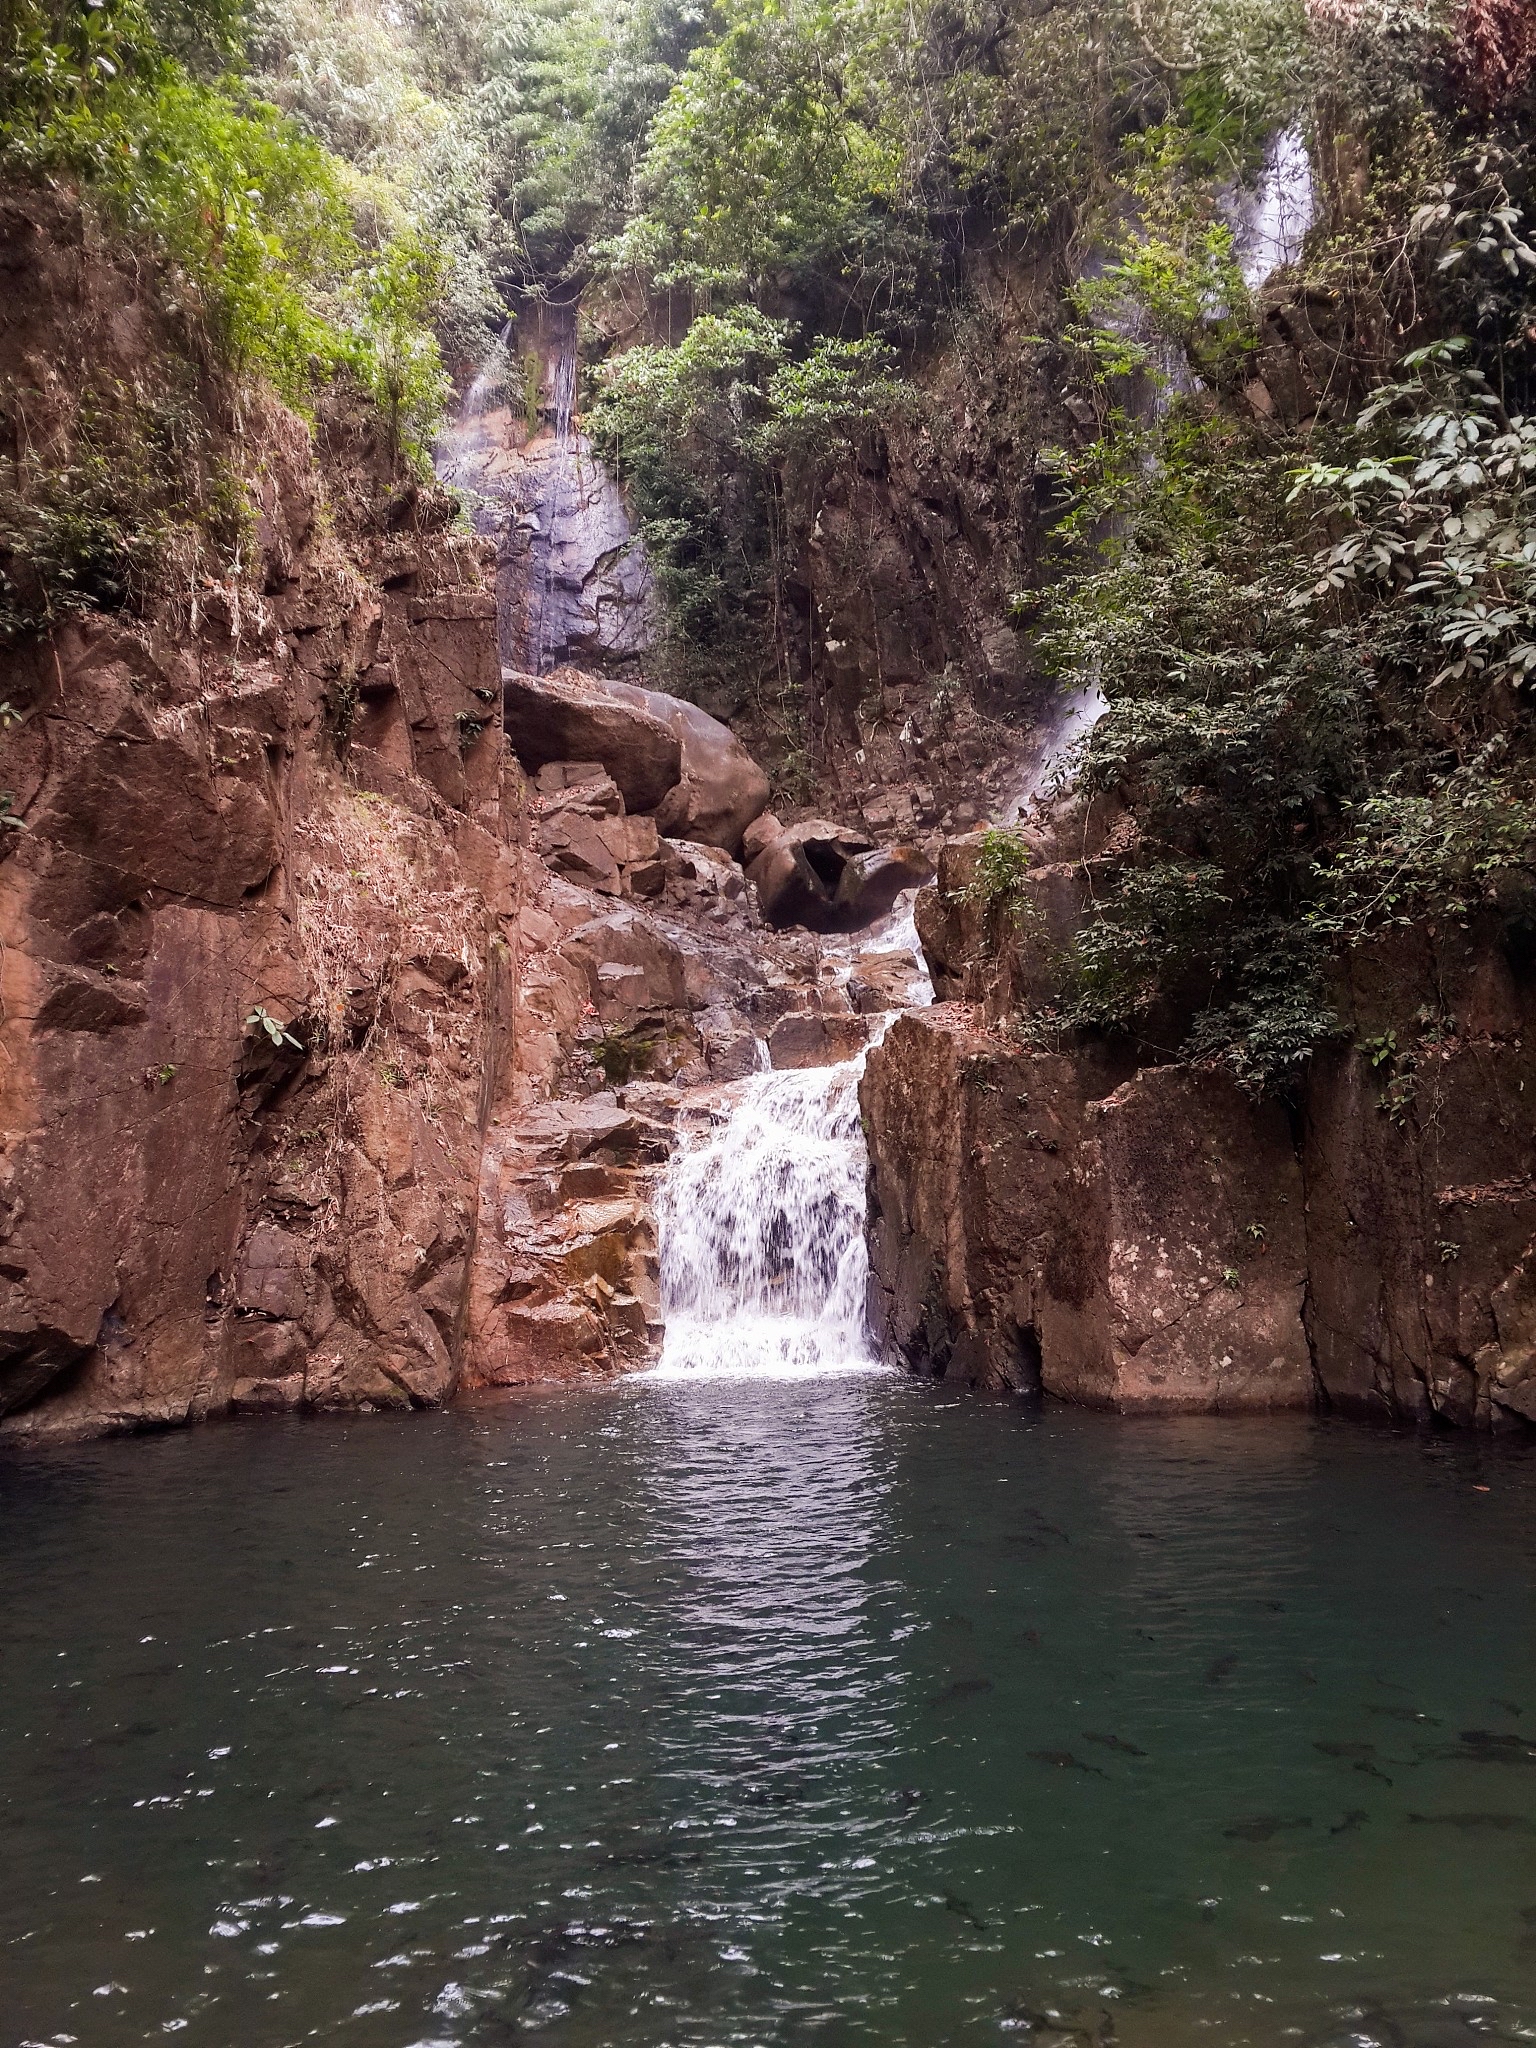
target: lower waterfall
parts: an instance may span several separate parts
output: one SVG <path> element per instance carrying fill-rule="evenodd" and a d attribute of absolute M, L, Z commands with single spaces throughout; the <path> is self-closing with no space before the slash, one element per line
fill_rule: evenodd
<path fill-rule="evenodd" d="M 867 1154 L 858 1107 L 862 1057 L 833 1066 L 760 1073 L 739 1084 L 726 1118 L 695 1145 L 675 1155 L 657 1196 L 664 1344 L 656 1376 L 811 1376 L 833 1371 L 880 1370 L 870 1347 L 864 1312 L 868 1265 L 865 1235 Z"/>

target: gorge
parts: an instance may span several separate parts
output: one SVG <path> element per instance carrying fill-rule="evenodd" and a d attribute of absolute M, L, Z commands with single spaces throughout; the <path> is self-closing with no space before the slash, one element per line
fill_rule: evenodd
<path fill-rule="evenodd" d="M 1536 24 L 1509 0 L 16 0 L 0 21 L 0 1514 L 10 1573 L 0 1652 L 0 2048 L 117 2048 L 176 2034 L 208 2048 L 488 2048 L 540 2033 L 574 2048 L 937 2048 L 1005 2037 L 1057 2048 L 1469 2048 L 1533 2038 L 1536 1413 Z"/>

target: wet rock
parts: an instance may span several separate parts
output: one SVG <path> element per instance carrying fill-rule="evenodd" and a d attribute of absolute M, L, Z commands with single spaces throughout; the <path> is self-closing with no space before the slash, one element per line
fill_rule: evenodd
<path fill-rule="evenodd" d="M 924 966 L 908 948 L 861 951 L 855 955 L 848 983 L 848 995 L 854 1009 L 864 1014 L 877 1015 L 895 1009 L 908 1007 L 925 999 L 927 978 Z"/>
<path fill-rule="evenodd" d="M 768 1036 L 769 1063 L 776 1069 L 833 1065 L 854 1057 L 869 1042 L 870 1020 L 862 1015 L 795 1012 L 781 1017 Z"/>
<path fill-rule="evenodd" d="M 735 1081 L 760 1069 L 762 1044 L 738 1011 L 725 1005 L 717 1005 L 698 1013 L 696 1024 L 711 1080 L 715 1082 Z"/>
<path fill-rule="evenodd" d="M 577 1160 L 593 1155 L 600 1159 L 634 1162 L 638 1159 L 663 1160 L 670 1154 L 672 1140 L 665 1126 L 638 1109 L 622 1107 L 613 1096 L 546 1103 L 524 1112 L 518 1119 L 517 1140 L 536 1155 L 556 1160 Z"/>
<path fill-rule="evenodd" d="M 1302 1311 L 1305 1271 L 1301 1174 L 1281 1111 L 1250 1103 L 1229 1080 L 1176 1068 L 1147 1069 L 1113 1089 L 1091 1063 L 1026 1049 L 972 1029 L 952 1008 L 901 1016 L 870 1056 L 861 1093 L 875 1169 L 875 1318 L 889 1348 L 921 1369 L 992 1385 L 1039 1386 L 1071 1400 L 1125 1410 L 1264 1409 L 1306 1405 L 1313 1389 Z"/>
<path fill-rule="evenodd" d="M 855 856 L 872 852 L 871 842 L 860 833 L 823 819 L 809 819 L 783 830 L 752 859 L 745 873 L 764 919 L 778 927 L 795 924 L 828 931 L 840 928 L 844 912 L 836 899 L 846 867 Z"/>
<path fill-rule="evenodd" d="M 606 1023 L 625 1023 L 649 1012 L 686 1009 L 687 995 L 683 954 L 652 923 L 633 913 L 616 912 L 610 916 L 589 921 L 571 934 L 560 951 L 584 972 L 597 1016 Z"/>
<path fill-rule="evenodd" d="M 655 601 L 650 569 L 642 542 L 635 536 L 621 490 L 580 434 L 540 434 L 526 449 L 516 449 L 511 430 L 501 436 L 509 472 L 499 487 L 521 510 L 521 580 L 531 585 L 521 639 L 537 645 L 545 663 L 618 661 L 644 653 L 655 637 Z"/>

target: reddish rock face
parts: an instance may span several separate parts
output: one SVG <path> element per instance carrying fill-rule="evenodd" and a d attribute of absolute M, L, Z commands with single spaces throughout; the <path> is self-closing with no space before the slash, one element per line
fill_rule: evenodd
<path fill-rule="evenodd" d="M 1172 1069 L 1149 1070 L 1094 1100 L 1084 1092 L 1092 1071 L 1063 1056 L 1028 1051 L 973 1030 L 954 1006 L 905 1015 L 870 1055 L 861 1099 L 871 1132 L 876 1210 L 874 1226 L 875 1320 L 887 1344 L 915 1366 L 988 1385 L 1041 1389 L 1083 1403 L 1129 1410 L 1247 1410 L 1305 1405 L 1312 1379 L 1303 1324 L 1300 1179 L 1280 1113 L 1255 1111 L 1229 1082 Z"/>
<path fill-rule="evenodd" d="M 37 757 L 20 832 L 7 834 L 0 880 L 5 985 L 3 1319 L 0 1401 L 16 1428 L 134 1427 L 244 1405 L 389 1406 L 440 1399 L 449 1390 L 475 1152 L 461 1100 L 481 1032 L 475 986 L 493 905 L 469 889 L 433 805 L 485 790 L 479 761 L 458 746 L 458 719 L 476 679 L 496 673 L 475 555 L 426 538 L 410 555 L 410 578 L 441 593 L 406 604 L 386 589 L 400 552 L 317 634 L 306 631 L 313 589 L 332 564 L 305 560 L 301 535 L 280 527 L 277 485 L 266 529 L 294 573 L 265 630 L 240 640 L 217 618 L 188 643 L 99 621 L 68 628 L 24 662 L 11 693 Z M 375 749 L 339 760 L 324 715 L 329 675 L 360 645 L 385 675 L 417 768 L 384 770 Z M 394 1091 L 418 1055 L 450 1117 Z M 313 501 L 303 470 L 283 477 L 290 502 Z M 409 808 L 359 782 L 410 790 Z"/>
<path fill-rule="evenodd" d="M 1061 1052 L 1032 1051 L 1003 1026 L 1051 1000 L 1053 962 L 1073 927 L 1082 869 L 1048 862 L 1029 874 L 1027 913 L 1000 935 L 967 895 L 968 849 L 945 849 L 939 890 L 919 900 L 918 919 L 941 991 L 969 998 L 903 1016 L 869 1057 L 862 1094 L 873 1162 L 873 1317 L 888 1349 L 922 1369 L 1128 1411 L 1257 1409 L 1322 1405 L 1367 1415 L 1517 1426 L 1536 1412 L 1536 1195 L 1524 1102 L 1536 1094 L 1536 986 L 1506 957 L 1496 931 L 1405 934 L 1378 952 L 1357 954 L 1338 999 L 1354 1040 L 1315 1059 L 1292 1106 L 1254 1102 L 1223 1076 L 1175 1064 L 1139 1065 L 1129 1045 L 1055 1031 Z M 1384 1062 L 1359 1049 L 1367 1039 L 1403 1048 Z"/>
<path fill-rule="evenodd" d="M 10 659 L 1 779 L 23 828 L 0 831 L 0 1429 L 37 1434 L 170 1423 L 231 1410 L 436 1404 L 464 1385 L 614 1371 L 647 1358 L 658 1328 L 651 1184 L 671 1145 L 670 1118 L 682 1088 L 752 1072 L 763 1036 L 819 964 L 761 930 L 739 866 L 710 833 L 734 842 L 767 797 L 762 775 L 723 727 L 655 695 L 530 678 L 579 712 L 531 787 L 502 733 L 493 546 L 443 529 L 451 507 L 419 489 L 389 494 L 345 419 L 325 423 L 318 462 L 307 430 L 276 406 L 246 424 L 258 444 L 255 583 L 201 596 L 196 615 L 72 624 Z M 0 207 L 0 264 L 22 281 L 0 310 L 0 357 L 61 361 L 83 331 L 125 381 L 159 341 L 135 271 L 75 242 L 73 253 Z M 686 837 L 663 837 L 648 809 L 675 790 Z"/>

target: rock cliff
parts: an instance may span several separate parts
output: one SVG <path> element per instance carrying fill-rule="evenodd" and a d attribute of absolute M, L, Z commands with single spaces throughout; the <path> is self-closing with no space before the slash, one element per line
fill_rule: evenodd
<path fill-rule="evenodd" d="M 167 1424 L 239 1408 L 376 1408 L 439 1403 L 461 1386 L 615 1370 L 648 1357 L 658 1332 L 652 1185 L 686 1089 L 726 1084 L 755 1068 L 777 1026 L 781 1064 L 831 1058 L 866 1026 L 806 934 L 766 930 L 733 853 L 768 797 L 765 779 L 731 734 L 693 707 L 566 670 L 542 680 L 502 671 L 494 540 L 452 526 L 450 499 L 396 478 L 364 421 L 338 410 L 311 430 L 270 402 L 224 450 L 241 468 L 252 511 L 239 572 L 201 575 L 139 609 L 82 610 L 14 643 L 0 688 L 5 814 L 0 860 L 0 1428 L 30 1434 Z M 31 203 L 6 212 L 0 260 L 15 286 L 0 316 L 7 417 L 38 425 L 76 357 L 127 389 L 179 346 L 159 314 L 155 277 Z"/>
<path fill-rule="evenodd" d="M 1223 1073 L 1161 1059 L 1143 1043 L 1058 1030 L 1050 1017 L 1063 944 L 1083 910 L 1095 860 L 1062 858 L 1064 837 L 1100 847 L 1114 837 L 1110 821 L 1079 816 L 1041 838 L 1021 899 L 1001 915 L 976 901 L 977 839 L 950 843 L 918 915 L 940 1002 L 899 1019 L 869 1060 L 862 1095 L 872 1154 L 873 1315 L 887 1349 L 919 1370 L 1129 1411 L 1228 1411 L 1321 1406 L 1369 1416 L 1515 1426 L 1536 1420 L 1536 1324 L 1532 1324 L 1536 1220 L 1530 1104 L 1536 1097 L 1536 975 L 1531 958 L 1496 928 L 1422 927 L 1353 959 L 1335 996 L 1346 1027 L 1288 1102 L 1254 1100 Z"/>

